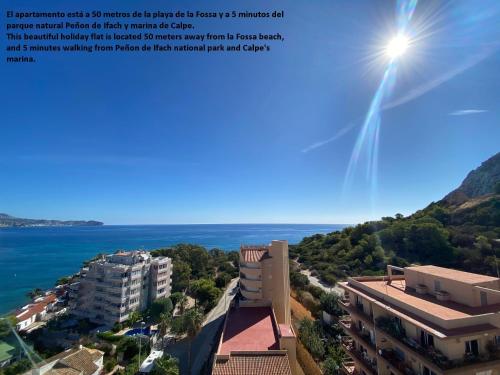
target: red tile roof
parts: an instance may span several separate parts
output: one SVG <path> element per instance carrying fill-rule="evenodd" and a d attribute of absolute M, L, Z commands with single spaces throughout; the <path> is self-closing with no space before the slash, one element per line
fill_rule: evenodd
<path fill-rule="evenodd" d="M 235 351 L 258 351 L 275 350 L 279 349 L 277 329 L 271 307 L 239 307 L 231 310 L 228 315 L 220 349 L 219 354 L 229 354 Z"/>
<path fill-rule="evenodd" d="M 249 248 L 242 247 L 240 251 L 242 257 L 245 262 L 260 262 L 264 256 L 268 253 L 268 249 L 264 247 L 260 248 L 248 247 Z"/>
<path fill-rule="evenodd" d="M 217 361 L 213 370 L 212 375 L 290 375 L 292 374 L 288 357 L 286 353 L 274 353 L 253 354 L 239 354 L 233 355 L 227 360 Z"/>
<path fill-rule="evenodd" d="M 21 321 L 27 320 L 33 316 L 42 312 L 46 309 L 47 305 L 56 301 L 58 297 L 54 294 L 48 294 L 50 295 L 44 296 L 42 300 L 29 305 L 26 309 L 21 309 L 16 312 L 16 317 Z"/>

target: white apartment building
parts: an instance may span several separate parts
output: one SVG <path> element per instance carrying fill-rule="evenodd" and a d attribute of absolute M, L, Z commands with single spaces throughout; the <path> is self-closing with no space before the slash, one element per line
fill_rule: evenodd
<path fill-rule="evenodd" d="M 82 269 L 79 281 L 71 285 L 70 300 L 70 308 L 72 313 L 81 318 L 87 318 L 92 322 L 111 325 L 118 322 L 126 321 L 131 313 L 135 311 L 143 311 L 156 299 L 170 296 L 172 267 L 171 259 L 167 257 L 159 257 L 153 258 L 147 251 L 134 251 L 126 252 L 120 251 L 90 262 L 88 266 Z"/>

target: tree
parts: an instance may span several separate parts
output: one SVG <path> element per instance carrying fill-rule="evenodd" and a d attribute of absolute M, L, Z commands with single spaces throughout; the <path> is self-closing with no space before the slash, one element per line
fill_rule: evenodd
<path fill-rule="evenodd" d="M 168 329 L 170 326 L 172 320 L 171 318 L 171 314 L 167 313 L 161 313 L 159 319 L 159 325 L 158 323 L 159 329 L 159 334 L 161 338 L 163 343 L 164 338 L 167 333 Z"/>
<path fill-rule="evenodd" d="M 336 345 L 330 347 L 328 355 L 323 364 L 323 373 L 326 375 L 337 375 L 341 374 L 341 367 L 345 357 L 345 355 L 343 350 L 340 346 Z"/>
<path fill-rule="evenodd" d="M 2 338 L 8 336 L 15 328 L 17 322 L 15 316 L 11 315 L 9 316 L 4 318 L 0 318 L 0 338 Z"/>
<path fill-rule="evenodd" d="M 300 289 L 302 289 L 309 285 L 309 280 L 307 276 L 300 273 L 301 272 L 292 271 L 290 274 L 290 282 L 293 288 Z"/>
<path fill-rule="evenodd" d="M 178 362 L 175 358 L 172 357 L 167 354 L 163 357 L 155 360 L 153 368 L 150 373 L 152 375 L 179 375 L 179 371 Z"/>
<path fill-rule="evenodd" d="M 322 341 L 320 333 L 317 327 L 313 322 L 313 321 L 307 318 L 300 321 L 299 330 L 299 337 L 301 341 L 315 359 L 319 360 L 323 358 L 325 353 L 325 349 Z"/>
<path fill-rule="evenodd" d="M 25 358 L 22 359 L 3 369 L 2 370 L 3 374 L 6 375 L 16 375 L 21 374 L 26 372 L 32 368 L 32 365 L 29 359 Z"/>
<path fill-rule="evenodd" d="M 117 348 L 117 352 L 123 353 L 123 359 L 126 360 L 130 360 L 134 358 L 139 352 L 139 346 L 135 338 L 129 337 L 123 337 L 123 339 L 118 343 Z"/>
<path fill-rule="evenodd" d="M 140 312 L 138 311 L 133 311 L 130 315 L 128 320 L 130 325 L 132 326 L 134 325 L 142 319 L 142 316 Z"/>
<path fill-rule="evenodd" d="M 43 290 L 39 288 L 36 288 L 28 292 L 27 293 L 26 295 L 32 299 L 36 299 L 35 298 L 43 295 Z"/>
<path fill-rule="evenodd" d="M 178 334 L 186 334 L 189 340 L 188 362 L 189 368 L 189 373 L 191 373 L 191 353 L 192 343 L 194 339 L 202 327 L 203 319 L 203 315 L 197 308 L 193 308 L 188 310 L 177 320 L 173 323 L 172 329 Z"/>
<path fill-rule="evenodd" d="M 174 261 L 173 267 L 172 282 L 172 290 L 175 292 L 182 292 L 188 287 L 191 274 L 191 268 L 189 264 L 183 261 Z"/>
<path fill-rule="evenodd" d="M 197 300 L 205 309 L 205 310 L 209 310 L 214 307 L 219 298 L 222 293 L 220 289 L 215 286 L 215 282 L 210 279 L 205 278 L 194 281 L 191 286 L 191 292 Z"/>
<path fill-rule="evenodd" d="M 500 182 L 497 182 L 494 187 L 494 193 L 496 194 L 500 194 Z"/>
<path fill-rule="evenodd" d="M 157 321 L 160 317 L 160 315 L 165 313 L 169 315 L 171 315 L 171 314 L 173 310 L 173 305 L 171 300 L 167 297 L 168 298 L 161 298 L 156 300 L 151 304 L 150 311 L 150 315 L 153 320 L 153 321 Z"/>
<path fill-rule="evenodd" d="M 320 299 L 321 308 L 326 312 L 331 315 L 337 316 L 341 316 L 343 311 L 339 308 L 338 304 L 339 298 L 337 294 L 333 293 L 325 293 Z"/>
<path fill-rule="evenodd" d="M 218 288 L 225 288 L 227 285 L 231 280 L 231 275 L 230 275 L 227 273 L 223 272 L 218 275 L 215 280 L 215 286 Z"/>

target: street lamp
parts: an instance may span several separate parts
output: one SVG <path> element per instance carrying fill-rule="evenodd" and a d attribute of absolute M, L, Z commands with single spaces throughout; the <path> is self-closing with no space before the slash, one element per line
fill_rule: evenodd
<path fill-rule="evenodd" d="M 144 331 L 145 322 L 143 320 L 140 324 L 141 326 L 139 336 L 139 369 L 140 371 L 141 361 L 141 349 L 142 345 L 141 338 Z"/>

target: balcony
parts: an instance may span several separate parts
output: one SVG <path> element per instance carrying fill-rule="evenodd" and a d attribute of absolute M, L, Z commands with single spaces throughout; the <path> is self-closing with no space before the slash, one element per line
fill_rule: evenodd
<path fill-rule="evenodd" d="M 342 346 L 345 351 L 351 356 L 351 358 L 363 368 L 363 370 L 369 374 L 374 375 L 378 374 L 376 359 L 370 359 L 366 352 L 362 352 L 357 349 L 356 348 L 352 340 L 344 337 L 342 341 Z"/>
<path fill-rule="evenodd" d="M 415 340 L 406 336 L 406 332 L 394 319 L 387 317 L 381 317 L 377 319 L 376 324 L 377 329 L 383 333 L 392 344 L 397 346 L 407 352 L 417 355 L 417 357 L 435 372 L 453 367 L 452 362 L 442 353 L 437 349 L 433 347 L 423 347 Z"/>
<path fill-rule="evenodd" d="M 240 278 L 240 284 L 245 287 L 250 291 L 263 288 L 262 287 L 262 281 L 260 280 L 256 280 Z"/>
<path fill-rule="evenodd" d="M 262 276 L 262 269 L 259 267 L 249 267 L 245 265 L 241 264 L 243 265 L 240 265 L 240 276 L 243 274 L 245 278 L 256 279 L 261 278 Z"/>
<path fill-rule="evenodd" d="M 360 331 L 358 327 L 349 319 L 339 319 L 339 324 L 344 330 L 346 334 L 352 337 L 357 341 L 361 343 L 369 351 L 372 356 L 376 356 L 376 348 L 374 344 L 371 340 L 369 331 L 364 330 Z"/>
<path fill-rule="evenodd" d="M 243 296 L 244 297 L 250 300 L 257 300 L 262 299 L 262 292 L 260 288 L 255 290 L 252 290 L 252 289 L 245 286 L 244 284 L 240 283 L 240 290 Z"/>
<path fill-rule="evenodd" d="M 373 318 L 374 317 L 370 315 L 365 313 L 363 309 L 363 305 L 355 305 L 351 304 L 349 300 L 339 300 L 339 306 L 350 314 L 357 317 L 363 321 L 367 326 L 368 328 L 373 329 L 374 327 Z"/>
<path fill-rule="evenodd" d="M 381 349 L 379 355 L 390 367 L 393 372 L 399 375 L 418 375 L 409 364 L 403 359 L 398 356 L 396 352 L 392 349 Z"/>
<path fill-rule="evenodd" d="M 355 364 L 355 362 L 351 361 L 343 361 L 342 366 L 342 373 L 346 374 L 347 375 L 359 375 L 359 373 L 356 369 Z"/>

